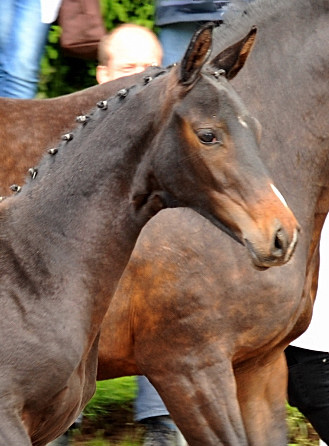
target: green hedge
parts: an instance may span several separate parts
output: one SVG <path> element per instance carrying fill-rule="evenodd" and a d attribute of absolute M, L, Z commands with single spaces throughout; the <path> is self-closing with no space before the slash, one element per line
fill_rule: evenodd
<path fill-rule="evenodd" d="M 95 68 L 98 61 L 88 61 L 64 56 L 59 45 L 59 39 L 61 30 L 58 25 L 53 25 L 49 33 L 48 44 L 46 45 L 45 54 L 42 61 L 38 97 L 42 98 L 49 97 L 54 97 L 86 88 L 95 84 Z M 101 6 L 105 27 L 109 31 L 121 23 L 135 23 L 153 29 L 154 23 L 154 2 L 150 0 L 101 0 Z"/>

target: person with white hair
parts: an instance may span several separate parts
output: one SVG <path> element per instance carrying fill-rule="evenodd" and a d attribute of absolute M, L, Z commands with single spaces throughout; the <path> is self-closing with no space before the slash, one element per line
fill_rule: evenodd
<path fill-rule="evenodd" d="M 98 47 L 98 65 L 96 69 L 96 78 L 98 83 L 102 83 L 126 76 L 142 72 L 149 66 L 161 65 L 162 59 L 162 48 L 156 35 L 150 29 L 134 24 L 124 24 L 119 26 L 102 38 Z"/>

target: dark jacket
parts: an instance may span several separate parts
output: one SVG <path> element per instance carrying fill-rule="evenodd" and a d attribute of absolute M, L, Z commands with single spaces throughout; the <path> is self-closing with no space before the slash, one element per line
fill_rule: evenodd
<path fill-rule="evenodd" d="M 229 4 L 229 0 L 183 0 L 157 0 L 156 5 L 155 21 L 158 26 L 174 23 L 202 21 L 216 21 L 221 20 L 225 6 Z"/>

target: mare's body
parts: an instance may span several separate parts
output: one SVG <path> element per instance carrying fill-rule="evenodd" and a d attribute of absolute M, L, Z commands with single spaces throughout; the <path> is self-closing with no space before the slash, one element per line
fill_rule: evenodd
<path fill-rule="evenodd" d="M 2 303 L 0 318 L 0 443 L 12 446 L 42 446 L 66 430 L 76 418 L 94 391 L 96 374 L 98 337 L 101 322 L 142 227 L 162 208 L 190 205 L 218 225 L 225 225 L 227 231 L 246 245 L 256 266 L 278 265 L 287 261 L 294 250 L 298 226 L 292 213 L 273 191 L 273 185 L 257 153 L 256 133 L 252 119 L 224 76 L 216 76 L 222 62 L 230 58 L 241 67 L 255 37 L 254 30 L 215 60 L 205 64 L 211 44 L 211 28 L 207 26 L 196 34 L 181 64 L 151 81 L 147 85 L 143 83 L 110 98 L 81 121 L 80 126 L 45 156 L 18 195 L 4 200 L 0 207 L 0 298 Z"/>
<path fill-rule="evenodd" d="M 328 115 L 329 93 L 329 2 L 304 0 L 281 1 L 275 2 L 262 0 L 231 24 L 215 30 L 217 47 L 236 39 L 251 24 L 256 24 L 259 30 L 259 38 L 243 72 L 232 83 L 263 125 L 261 154 L 272 172 L 276 181 L 299 220 L 302 230 L 296 253 L 288 264 L 278 269 L 257 272 L 247 259 L 245 251 L 224 233 L 217 237 L 213 228 L 201 217 L 188 210 L 164 210 L 144 228 L 103 324 L 100 346 L 99 378 L 103 379 L 127 373 L 139 373 L 147 375 L 159 392 L 190 445 L 281 446 L 286 444 L 285 400 L 286 396 L 286 368 L 283 353 L 284 348 L 308 326 L 317 278 L 319 236 L 324 216 L 329 210 L 329 124 Z M 125 302 L 125 312 L 116 311 L 121 302 Z"/>

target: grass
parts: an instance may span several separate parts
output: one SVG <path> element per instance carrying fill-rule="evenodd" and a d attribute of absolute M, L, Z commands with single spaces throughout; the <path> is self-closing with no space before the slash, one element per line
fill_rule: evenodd
<path fill-rule="evenodd" d="M 135 377 L 125 377 L 118 379 L 98 382 L 96 393 L 85 409 L 83 423 L 80 429 L 73 432 L 72 445 L 77 446 L 142 446 L 143 427 L 133 421 L 133 403 L 136 395 L 137 387 Z M 312 427 L 298 410 L 287 405 L 288 446 L 318 446 L 319 442 L 317 435 Z"/>
<path fill-rule="evenodd" d="M 84 416 L 92 420 L 97 418 L 100 416 L 108 414 L 108 409 L 114 407 L 119 406 L 123 408 L 129 407 L 133 402 L 136 396 L 137 390 L 136 377 L 124 377 L 122 378 L 97 382 L 97 388 L 93 397 L 86 407 L 84 412 Z"/>

